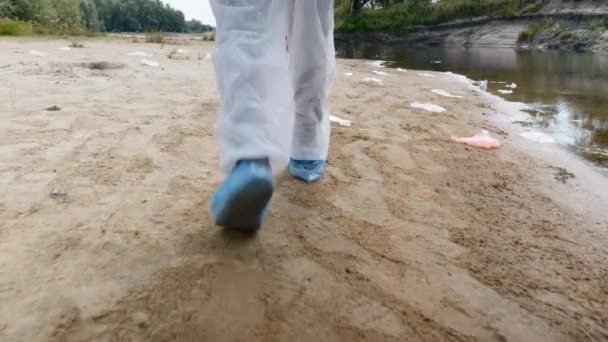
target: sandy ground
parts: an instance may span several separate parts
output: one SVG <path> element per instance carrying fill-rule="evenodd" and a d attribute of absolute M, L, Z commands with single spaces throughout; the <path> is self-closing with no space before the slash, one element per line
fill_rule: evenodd
<path fill-rule="evenodd" d="M 425 78 L 412 71 L 394 76 L 374 76 L 366 62 L 339 61 L 339 78 L 332 99 L 334 114 L 354 121 L 351 128 L 335 126 L 327 176 L 318 184 L 307 185 L 283 176 L 278 179 L 267 225 L 257 237 L 249 239 L 225 233 L 212 224 L 207 210 L 212 189 L 220 182 L 214 132 L 218 101 L 211 61 L 204 57 L 212 48 L 211 44 L 163 47 L 116 40 L 85 41 L 86 48 L 58 51 L 67 42 L 48 40 L 0 40 L 0 341 L 608 341 L 608 181 L 598 172 L 555 148 L 526 143 L 503 123 L 507 104 L 470 86 L 462 80 L 444 73 Z M 499 151 L 484 151 L 450 143 L 449 136 L 475 134 L 485 128 L 504 141 Z M 408 107 L 412 101 L 438 103 L 449 110 L 437 115 Z M 152 52 L 160 67 L 141 66 L 141 58 L 126 56 L 133 51 Z M 100 61 L 121 64 L 119 69 L 91 70 L 82 64 Z M 172 48 L 188 49 L 189 60 L 168 59 Z M 358 82 L 362 77 L 381 77 L 384 87 L 371 87 Z M 430 91 L 439 87 L 464 98 L 443 98 Z M 39 58 L 28 53 L 32 50 L 49 53 Z"/>

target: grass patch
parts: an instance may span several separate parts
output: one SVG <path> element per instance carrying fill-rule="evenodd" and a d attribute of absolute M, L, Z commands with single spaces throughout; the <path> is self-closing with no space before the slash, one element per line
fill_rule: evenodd
<path fill-rule="evenodd" d="M 568 40 L 572 38 L 573 37 L 573 33 L 569 31 L 562 31 L 559 35 L 560 40 Z"/>
<path fill-rule="evenodd" d="M 540 34 L 546 31 L 551 28 L 554 24 L 554 20 L 550 18 L 544 18 L 541 22 L 533 25 L 524 31 L 520 32 L 518 39 L 519 42 L 525 42 L 530 41 L 537 37 Z"/>
<path fill-rule="evenodd" d="M 0 18 L 0 36 L 18 36 L 29 35 L 34 33 L 34 27 L 32 23 L 21 21 L 16 21 L 5 19 Z"/>
<path fill-rule="evenodd" d="M 85 45 L 77 41 L 71 41 L 71 45 L 70 43 L 69 47 L 74 48 L 84 48 L 85 46 Z"/>
<path fill-rule="evenodd" d="M 104 61 L 100 61 L 96 62 L 90 62 L 80 63 L 79 66 L 92 70 L 108 70 L 119 69 L 124 68 L 124 65 L 119 63 L 115 63 Z"/>
<path fill-rule="evenodd" d="M 527 5 L 524 8 L 520 10 L 518 14 L 520 15 L 538 12 L 539 11 L 542 9 L 543 4 L 543 0 L 539 0 L 535 2 Z"/>
<path fill-rule="evenodd" d="M 608 31 L 608 18 L 603 18 L 605 19 L 597 19 L 591 22 L 591 30 L 601 32 Z"/>
<path fill-rule="evenodd" d="M 167 38 L 164 32 L 158 31 L 149 31 L 145 33 L 145 42 L 148 43 L 155 43 L 163 45 L 167 42 Z"/>

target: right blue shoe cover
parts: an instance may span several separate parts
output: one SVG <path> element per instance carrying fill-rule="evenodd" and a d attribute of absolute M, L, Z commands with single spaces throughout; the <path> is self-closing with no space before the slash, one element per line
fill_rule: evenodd
<path fill-rule="evenodd" d="M 324 173 L 325 169 L 325 161 L 319 160 L 302 160 L 290 159 L 289 166 L 289 171 L 292 176 L 307 182 L 312 182 L 316 181 L 322 177 Z"/>
<path fill-rule="evenodd" d="M 263 161 L 243 160 L 238 162 L 233 170 L 224 182 L 216 191 L 213 195 L 211 201 L 211 210 L 214 221 L 219 226 L 229 229 L 234 229 L 249 232 L 255 232 L 260 228 L 264 220 L 266 208 L 273 194 L 273 179 L 272 172 L 267 160 Z"/>

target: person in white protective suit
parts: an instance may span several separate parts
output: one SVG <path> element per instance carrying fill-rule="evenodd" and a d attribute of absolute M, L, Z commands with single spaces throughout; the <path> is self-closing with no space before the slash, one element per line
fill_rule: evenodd
<path fill-rule="evenodd" d="M 262 226 L 266 209 L 273 192 L 273 173 L 279 172 L 287 165 L 292 176 L 308 182 L 318 180 L 323 174 L 329 146 L 330 130 L 328 96 L 335 77 L 335 52 L 333 39 L 334 19 L 334 0 L 210 0 L 217 23 L 215 65 L 222 105 L 219 121 L 219 141 L 221 166 L 229 175 L 212 197 L 211 208 L 215 223 L 226 228 L 256 231 Z"/>

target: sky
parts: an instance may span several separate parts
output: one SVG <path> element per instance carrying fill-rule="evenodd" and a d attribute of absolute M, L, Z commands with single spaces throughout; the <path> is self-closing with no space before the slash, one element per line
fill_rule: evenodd
<path fill-rule="evenodd" d="M 215 25 L 215 19 L 212 12 L 210 7 L 209 0 L 163 0 L 163 2 L 171 5 L 172 7 L 182 11 L 185 15 L 187 19 L 197 19 L 206 24 Z"/>

